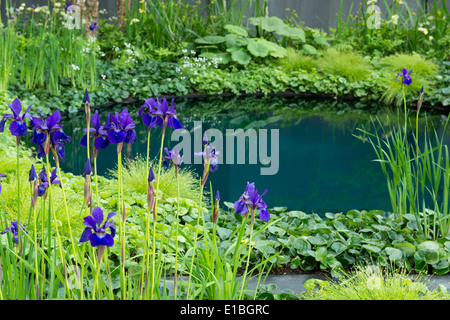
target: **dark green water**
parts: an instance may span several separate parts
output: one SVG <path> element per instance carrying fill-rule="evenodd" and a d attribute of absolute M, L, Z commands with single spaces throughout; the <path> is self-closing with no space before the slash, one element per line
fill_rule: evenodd
<path fill-rule="evenodd" d="M 244 191 L 247 181 L 255 183 L 258 191 L 269 190 L 264 198 L 269 207 L 283 206 L 289 209 L 322 214 L 326 212 L 345 212 L 351 209 L 366 210 L 380 209 L 390 211 L 390 203 L 385 180 L 379 164 L 374 162 L 375 154 L 370 143 L 365 143 L 354 136 L 359 134 L 358 128 L 370 126 L 370 117 L 382 112 L 379 108 L 375 111 L 362 104 L 339 103 L 328 100 L 320 101 L 308 101 L 296 98 L 251 98 L 217 98 L 184 100 L 180 99 L 175 101 L 179 119 L 194 138 L 194 123 L 201 121 L 203 131 L 211 128 L 215 128 L 225 133 L 226 129 L 262 130 L 267 128 L 268 136 L 268 155 L 271 155 L 271 129 L 278 130 L 279 136 L 279 168 L 275 175 L 261 175 L 261 168 L 266 166 L 259 159 L 257 164 L 249 164 L 248 152 L 244 164 L 220 164 L 218 171 L 209 175 L 214 189 L 219 189 L 222 201 L 235 202 Z M 63 170 L 81 174 L 86 160 L 86 149 L 78 144 L 82 136 L 82 129 L 85 125 L 84 114 L 65 121 L 65 131 L 74 139 L 66 148 L 66 160 L 62 165 Z M 127 107 L 136 123 L 138 142 L 124 147 L 126 157 L 132 158 L 138 155 L 146 156 L 147 129 L 137 114 L 141 104 Z M 98 166 L 99 174 L 107 174 L 109 169 L 116 167 L 117 157 L 115 145 L 111 145 L 105 150 L 100 151 L 98 157 Z M 162 129 L 152 129 L 150 156 L 156 159 L 158 155 Z M 120 111 L 124 106 L 111 109 L 100 110 L 101 122 L 105 121 L 107 112 Z M 179 142 L 169 140 L 173 132 L 169 129 L 166 136 L 166 145 L 170 149 Z M 203 168 L 202 164 L 185 164 L 201 175 Z M 229 150 L 224 150 L 222 154 L 224 159 Z"/>

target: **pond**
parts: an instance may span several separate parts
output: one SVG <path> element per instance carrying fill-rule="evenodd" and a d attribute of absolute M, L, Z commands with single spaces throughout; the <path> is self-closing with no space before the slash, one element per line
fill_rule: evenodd
<path fill-rule="evenodd" d="M 332 100 L 307 100 L 299 98 L 261 97 L 234 98 L 175 99 L 175 104 L 179 119 L 186 129 L 179 140 L 169 127 L 164 144 L 170 149 L 184 141 L 184 165 L 202 175 L 203 165 L 194 163 L 193 152 L 200 151 L 203 131 L 213 128 L 224 136 L 215 137 L 214 145 L 218 146 L 222 141 L 219 169 L 209 176 L 214 189 L 220 189 L 221 201 L 235 202 L 243 192 L 247 182 L 255 182 L 258 191 L 268 190 L 265 200 L 269 207 L 286 207 L 290 210 L 300 210 L 308 213 L 345 212 L 352 209 L 365 210 L 391 210 L 385 179 L 379 164 L 374 161 L 375 153 L 370 143 L 357 138 L 361 127 L 370 128 L 371 118 L 379 114 L 388 115 L 394 111 L 379 106 L 371 107 L 362 103 L 340 102 Z M 79 144 L 83 133 L 82 129 L 85 125 L 84 112 L 65 122 L 65 133 L 72 134 L 73 142 L 66 145 L 66 161 L 62 163 L 62 170 L 81 175 L 86 159 L 86 149 Z M 147 148 L 147 129 L 137 113 L 142 103 L 127 106 L 136 124 L 137 142 L 124 147 L 126 157 L 145 156 Z M 98 174 L 105 175 L 117 165 L 116 146 L 110 146 L 98 154 Z M 237 137 L 233 146 L 227 144 L 226 138 L 240 130 L 257 140 L 245 143 L 245 158 L 238 159 L 241 154 Z M 151 130 L 150 157 L 157 160 L 161 137 L 161 128 Z M 104 123 L 108 112 L 119 111 L 126 107 L 117 107 L 100 110 L 100 119 Z M 252 149 L 256 141 L 257 149 Z"/>

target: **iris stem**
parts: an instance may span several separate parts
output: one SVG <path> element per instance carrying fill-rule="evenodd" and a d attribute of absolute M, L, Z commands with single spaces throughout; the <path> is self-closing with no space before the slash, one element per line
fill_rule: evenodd
<path fill-rule="evenodd" d="M 153 229 L 155 232 L 156 219 L 158 204 L 158 199 L 159 187 L 161 172 L 162 158 L 164 142 L 165 135 L 166 129 L 166 122 L 164 122 L 162 132 L 160 151 L 157 177 L 155 195 L 154 216 L 155 217 L 154 222 Z M 156 243 L 154 240 L 152 246 L 153 244 L 152 267 L 152 276 L 151 295 L 151 299 L 153 299 L 155 280 L 155 259 Z M 163 227 L 162 236 L 163 237 L 164 235 L 164 229 Z M 155 233 L 154 235 L 153 234 L 155 240 Z M 161 238 L 161 242 L 162 244 L 162 240 Z"/>
<path fill-rule="evenodd" d="M 177 185 L 177 211 L 175 219 L 176 228 L 175 239 L 175 260 L 174 281 L 174 300 L 176 300 L 177 296 L 177 275 L 178 255 L 178 234 L 179 220 L 178 222 L 179 216 L 179 185 L 178 172 L 178 168 L 179 167 L 175 166 L 176 177 Z"/>
<path fill-rule="evenodd" d="M 19 139 L 17 136 L 16 150 L 17 156 L 16 154 L 17 162 L 17 189 L 18 187 L 17 194 L 18 199 L 17 208 L 17 214 L 18 234 L 18 246 L 21 247 L 22 245 L 21 233 L 20 220 L 21 203 L 20 196 L 20 190 L 21 192 L 20 183 L 20 157 L 19 152 L 20 146 Z"/>
<path fill-rule="evenodd" d="M 47 171 L 48 186 L 49 194 L 49 203 L 50 209 L 49 207 L 50 212 L 53 216 L 53 218 L 55 222 L 55 231 L 57 236 L 59 251 L 61 258 L 61 263 L 63 264 L 64 272 L 64 274 L 66 270 L 66 266 L 64 256 L 62 250 L 62 243 L 59 231 L 56 214 L 54 209 L 53 202 L 53 198 L 51 178 L 50 164 L 49 160 L 48 153 L 46 153 Z M 67 281 L 68 280 L 64 281 L 64 286 L 70 301 L 71 297 L 70 291 L 68 288 Z M 50 220 L 49 222 L 49 233 L 48 235 L 50 239 Z M 47 143 L 49 143 L 49 135 L 47 135 Z M 56 264 L 56 261 L 53 261 L 54 264 Z"/>
<path fill-rule="evenodd" d="M 38 290 L 40 286 L 39 283 L 39 274 L 38 269 L 39 271 L 38 262 L 38 257 L 37 250 L 38 252 L 37 245 L 37 222 L 36 209 L 34 204 L 33 207 L 33 211 L 34 231 L 34 250 L 35 258 L 36 278 L 36 287 Z M 36 295 L 36 299 L 39 300 L 39 291 L 37 291 Z M 33 197 L 34 190 L 32 187 L 31 192 L 31 196 Z"/>
<path fill-rule="evenodd" d="M 119 227 L 120 227 L 121 243 L 121 260 L 122 264 L 121 268 L 122 298 L 123 300 L 125 296 L 125 249 L 124 228 L 125 228 L 124 224 L 125 222 L 123 218 L 122 198 L 121 200 L 122 193 L 121 192 L 122 188 L 121 183 L 122 185 L 122 166 L 121 147 L 120 142 L 117 146 L 118 162 L 118 209 L 119 215 L 121 215 Z"/>
<path fill-rule="evenodd" d="M 72 248 L 72 252 L 74 256 L 75 265 L 77 266 L 78 265 L 77 260 L 77 256 L 76 247 L 73 236 L 71 226 L 70 219 L 68 211 L 67 202 L 64 188 L 64 184 L 62 180 L 62 176 L 61 171 L 59 164 L 59 161 L 56 161 L 58 174 L 60 179 L 61 187 L 64 203 L 65 210 L 70 239 L 71 239 Z"/>
<path fill-rule="evenodd" d="M 244 288 L 244 286 L 248 270 L 249 264 L 250 255 L 252 247 L 252 241 L 254 222 L 254 209 L 252 209 L 251 216 L 251 225 L 248 249 L 246 267 L 243 276 L 243 277 L 240 294 L 239 295 L 239 300 L 241 300 L 243 294 Z"/>
<path fill-rule="evenodd" d="M 189 300 L 190 286 L 191 282 L 191 278 L 194 261 L 196 250 L 197 243 L 197 239 L 199 231 L 200 218 L 202 201 L 203 193 L 203 185 L 202 178 L 200 178 L 200 195 L 199 204 L 198 215 L 197 219 L 196 230 L 194 238 L 193 250 L 190 267 L 188 284 L 187 289 L 187 295 L 186 300 Z"/>
<path fill-rule="evenodd" d="M 140 298 L 142 300 L 143 291 L 144 283 L 144 275 L 145 273 L 145 278 L 147 283 L 148 275 L 148 260 L 149 262 L 148 252 L 149 242 L 148 244 L 149 236 L 149 217 L 151 213 L 151 208 L 148 208 L 148 214 L 146 220 L 146 245 L 144 249 L 144 261 L 142 269 L 141 277 L 141 281 Z M 150 129 L 148 129 L 147 142 L 146 166 L 146 177 L 148 177 L 149 173 L 149 160 L 150 138 Z"/>
<path fill-rule="evenodd" d="M 97 166 L 97 159 L 95 156 L 94 161 L 94 177 L 96 189 L 96 198 L 97 196 L 96 206 L 99 206 L 99 198 L 98 187 L 98 183 Z"/>

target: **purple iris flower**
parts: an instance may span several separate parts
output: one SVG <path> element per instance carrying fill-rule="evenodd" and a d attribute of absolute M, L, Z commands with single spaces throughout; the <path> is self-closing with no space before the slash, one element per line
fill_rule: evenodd
<path fill-rule="evenodd" d="M 90 97 L 87 89 L 85 89 L 85 95 L 84 93 L 83 103 L 90 103 Z"/>
<path fill-rule="evenodd" d="M 71 12 L 72 11 L 70 7 L 72 6 L 72 2 L 68 1 L 66 5 L 65 11 L 67 12 Z"/>
<path fill-rule="evenodd" d="M 219 191 L 218 189 L 215 198 L 215 204 L 213 208 L 213 223 L 216 223 L 218 218 L 219 211 L 219 207 L 220 197 Z"/>
<path fill-rule="evenodd" d="M 39 177 L 38 196 L 43 197 L 49 185 L 49 183 L 47 173 L 45 166 L 43 166 L 43 168 L 39 175 Z M 55 168 L 52 172 L 50 178 L 50 184 L 56 184 L 60 186 L 62 188 L 60 180 L 56 180 L 57 176 L 57 168 Z"/>
<path fill-rule="evenodd" d="M 3 174 L 0 173 L 0 180 L 5 177 L 7 177 L 7 175 Z M 2 187 L 0 182 L 0 184 L 0 195 L 1 193 Z"/>
<path fill-rule="evenodd" d="M 216 151 L 215 147 L 214 147 L 209 143 L 205 145 L 205 150 L 204 152 L 200 152 L 194 153 L 194 156 L 204 156 L 204 163 L 205 167 L 209 166 L 209 170 L 210 172 L 214 172 L 217 170 L 218 166 L 218 160 L 217 155 L 221 154 L 219 153 L 221 152 Z"/>
<path fill-rule="evenodd" d="M 409 86 L 412 82 L 411 74 L 413 70 L 412 68 L 408 73 L 408 70 L 405 68 L 403 68 L 402 73 L 397 73 L 396 81 L 400 81 L 399 78 L 400 77 L 403 79 L 401 80 L 403 85 L 407 85 Z"/>
<path fill-rule="evenodd" d="M 8 227 L 3 231 L 0 234 L 2 235 L 9 231 L 10 232 L 13 234 L 13 239 L 16 245 L 17 243 L 18 245 L 18 238 L 19 226 L 17 221 L 12 221 L 10 225 L 10 227 Z M 26 232 L 24 225 L 23 226 L 22 224 L 21 229 Z"/>
<path fill-rule="evenodd" d="M 13 113 L 11 114 L 5 114 L 0 122 L 0 132 L 4 132 L 4 127 L 8 118 L 13 119 L 9 127 L 10 131 L 13 136 L 24 136 L 27 132 L 27 125 L 24 119 L 31 118 L 31 113 L 29 113 L 31 106 L 32 105 L 28 106 L 27 110 L 21 115 L 22 110 L 22 106 L 20 100 L 16 97 L 11 104 L 8 104 Z"/>
<path fill-rule="evenodd" d="M 115 115 L 111 115 L 110 122 L 105 125 L 103 129 L 107 130 L 107 135 L 110 142 L 115 144 L 126 143 L 134 143 L 136 140 L 135 124 L 132 119 L 126 108 L 120 114 L 116 111 Z"/>
<path fill-rule="evenodd" d="M 31 122 L 33 126 L 33 135 L 32 142 L 41 147 L 38 151 L 38 157 L 42 157 L 43 155 L 47 154 L 49 147 L 62 161 L 65 158 L 64 145 L 65 142 L 70 142 L 71 138 L 64 133 L 63 129 L 63 125 L 58 123 L 61 121 L 61 116 L 59 110 L 56 110 L 52 115 L 48 117 L 44 120 L 42 116 L 38 110 L 40 116 L 39 118 L 35 117 L 32 117 Z M 49 138 L 50 145 L 45 145 L 48 136 Z"/>
<path fill-rule="evenodd" d="M 83 232 L 79 241 L 81 243 L 87 242 L 89 240 L 92 247 L 102 246 L 106 246 L 111 247 L 114 245 L 114 239 L 116 231 L 115 223 L 112 221 L 108 221 L 117 213 L 113 212 L 110 212 L 107 217 L 106 222 L 102 224 L 104 217 L 103 211 L 99 207 L 95 207 L 93 210 L 92 215 L 85 217 L 83 223 L 86 227 Z M 111 234 L 106 233 L 106 229 L 110 229 Z"/>
<path fill-rule="evenodd" d="M 150 111 L 150 110 L 154 110 L 156 105 L 156 101 L 155 100 L 151 98 L 152 99 L 146 99 L 144 105 L 142 105 L 138 113 L 142 118 L 144 123 L 148 128 L 149 130 L 157 127 L 158 121 L 158 117 L 153 115 Z"/>
<path fill-rule="evenodd" d="M 94 30 L 99 28 L 99 26 L 97 22 L 93 22 L 89 27 L 90 30 L 93 31 L 94 31 Z"/>
<path fill-rule="evenodd" d="M 109 122 L 109 115 L 105 125 L 106 126 L 101 126 L 99 118 L 98 110 L 97 109 L 91 119 L 93 127 L 89 130 L 93 137 L 94 141 L 94 145 L 96 150 L 94 152 L 94 158 L 97 150 L 104 149 L 109 146 L 110 142 L 108 138 L 108 134 L 105 128 Z M 81 140 L 80 145 L 87 147 L 87 133 L 85 133 Z M 84 132 L 88 132 L 86 128 L 83 128 Z"/>
<path fill-rule="evenodd" d="M 152 115 L 157 117 L 157 124 L 163 128 L 167 126 L 171 127 L 176 130 L 178 129 L 182 129 L 183 125 L 179 121 L 176 116 L 176 112 L 173 100 L 170 106 L 165 98 L 162 101 L 158 98 L 151 106 L 151 98 L 149 101 L 149 106 L 152 107 L 147 110 Z"/>
<path fill-rule="evenodd" d="M 32 182 L 37 180 L 37 176 L 34 165 L 33 163 L 32 166 L 29 172 L 29 182 Z"/>
<path fill-rule="evenodd" d="M 217 150 L 204 138 L 203 145 L 204 143 L 204 152 L 198 152 L 194 153 L 194 156 L 204 156 L 204 168 L 202 180 L 202 188 L 205 185 L 210 172 L 214 172 L 217 170 L 218 166 L 218 162 L 217 155 L 220 153 L 215 151 Z"/>
<path fill-rule="evenodd" d="M 255 183 L 248 183 L 244 193 L 234 205 L 235 211 L 238 214 L 243 214 L 247 215 L 250 210 L 252 217 L 253 220 L 254 209 L 260 209 L 260 217 L 262 221 L 269 222 L 270 215 L 267 210 L 267 206 L 262 198 L 267 193 L 266 189 L 260 196 L 257 189 L 255 189 Z"/>
<path fill-rule="evenodd" d="M 162 158 L 164 159 L 163 161 L 167 168 L 169 168 L 171 163 L 175 168 L 179 168 L 182 162 L 182 157 L 176 147 L 172 150 L 169 151 L 167 147 L 165 147 L 164 150 L 167 155 Z"/>

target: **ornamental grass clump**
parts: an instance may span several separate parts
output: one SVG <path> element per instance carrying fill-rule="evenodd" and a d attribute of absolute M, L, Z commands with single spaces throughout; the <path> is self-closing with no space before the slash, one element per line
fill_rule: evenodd
<path fill-rule="evenodd" d="M 307 300 L 432 300 L 445 298 L 446 295 L 441 290 L 431 291 L 428 287 L 433 281 L 422 274 L 411 275 L 405 268 L 397 268 L 373 266 L 358 266 L 354 271 L 346 273 L 339 279 L 326 281 L 314 279 L 308 280 L 305 284 L 306 291 L 302 295 L 302 299 Z"/>

